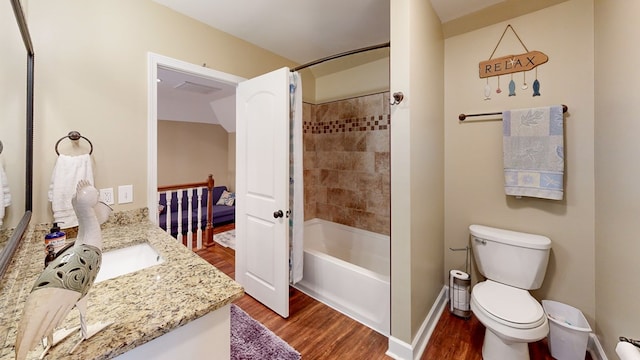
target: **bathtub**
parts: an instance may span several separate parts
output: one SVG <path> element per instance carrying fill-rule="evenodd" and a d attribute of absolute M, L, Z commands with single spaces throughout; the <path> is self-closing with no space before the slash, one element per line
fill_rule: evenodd
<path fill-rule="evenodd" d="M 390 336 L 390 240 L 389 236 L 379 234 L 319 219 L 304 221 L 304 256 L 303 279 L 293 286 L 297 289 L 386 336 Z"/>

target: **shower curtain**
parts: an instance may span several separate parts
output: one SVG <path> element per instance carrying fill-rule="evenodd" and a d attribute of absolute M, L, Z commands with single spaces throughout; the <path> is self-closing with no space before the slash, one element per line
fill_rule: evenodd
<path fill-rule="evenodd" d="M 289 223 L 290 253 L 290 282 L 294 284 L 301 280 L 303 276 L 303 253 L 304 209 L 303 166 L 302 95 L 301 77 L 298 72 L 291 72 L 290 77 L 290 170 L 289 208 L 290 210 Z"/>

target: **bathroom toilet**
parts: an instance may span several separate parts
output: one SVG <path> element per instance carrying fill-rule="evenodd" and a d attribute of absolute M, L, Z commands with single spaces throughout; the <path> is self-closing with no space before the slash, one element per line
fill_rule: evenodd
<path fill-rule="evenodd" d="M 477 267 L 486 280 L 475 285 L 472 290 L 470 303 L 473 314 L 486 328 L 482 352 L 483 360 L 529 360 L 528 343 L 538 341 L 546 337 L 549 331 L 548 321 L 540 303 L 530 295 L 529 290 L 538 289 L 542 284 L 546 270 L 552 241 L 544 236 L 530 234 L 500 229 L 479 225 L 473 225 L 469 227 L 473 252 Z"/>

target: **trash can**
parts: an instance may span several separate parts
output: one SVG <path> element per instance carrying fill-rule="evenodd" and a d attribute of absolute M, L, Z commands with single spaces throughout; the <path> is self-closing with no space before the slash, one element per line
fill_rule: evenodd
<path fill-rule="evenodd" d="M 586 319 L 580 310 L 568 305 L 559 302 L 548 300 L 542 300 L 542 305 L 549 320 L 550 333 L 549 334 L 548 343 L 551 354 L 556 360 L 584 360 L 586 352 L 589 334 L 592 331 Z"/>

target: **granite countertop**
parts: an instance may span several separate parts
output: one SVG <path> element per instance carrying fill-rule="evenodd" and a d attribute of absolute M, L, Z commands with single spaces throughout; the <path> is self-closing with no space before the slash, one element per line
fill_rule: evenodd
<path fill-rule="evenodd" d="M 113 321 L 114 323 L 82 344 L 70 356 L 68 352 L 81 337 L 78 331 L 52 349 L 44 359 L 110 359 L 133 349 L 191 321 L 229 304 L 243 295 L 243 288 L 229 277 L 202 259 L 154 224 L 148 220 L 148 209 L 142 209 L 133 211 L 114 213 L 102 227 L 103 243 L 103 252 L 147 241 L 165 259 L 164 263 L 95 284 L 88 293 L 88 324 L 100 321 Z M 50 224 L 30 226 L 5 275 L 0 282 L 0 360 L 14 359 L 14 348 L 16 329 L 22 315 L 23 306 L 35 280 L 42 270 L 44 262 L 44 236 L 48 231 Z M 62 325 L 68 328 L 79 325 L 79 313 L 74 307 Z M 30 353 L 28 358 L 38 358 L 43 348 L 39 345 Z M 72 232 L 67 232 L 68 239 L 75 236 Z"/>

